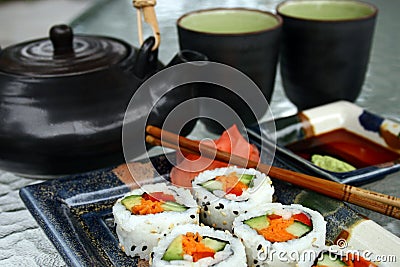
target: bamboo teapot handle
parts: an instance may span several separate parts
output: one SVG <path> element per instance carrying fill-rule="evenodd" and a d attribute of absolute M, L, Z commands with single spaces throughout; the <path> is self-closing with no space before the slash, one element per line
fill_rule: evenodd
<path fill-rule="evenodd" d="M 144 21 L 151 26 L 155 40 L 155 43 L 152 49 L 152 51 L 156 50 L 159 47 L 161 39 L 156 14 L 154 8 L 156 4 L 156 0 L 133 0 L 133 5 L 137 10 L 138 35 L 140 44 L 141 46 L 143 43 L 142 18 L 142 13 L 143 15 Z"/>

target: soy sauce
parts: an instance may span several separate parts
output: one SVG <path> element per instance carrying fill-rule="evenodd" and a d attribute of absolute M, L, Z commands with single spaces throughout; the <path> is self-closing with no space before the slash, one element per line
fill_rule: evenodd
<path fill-rule="evenodd" d="M 287 145 L 286 147 L 298 155 L 310 161 L 313 154 L 328 155 L 344 161 L 352 165 L 357 168 L 362 168 L 395 160 L 400 158 L 400 154 L 373 142 L 363 137 L 343 129 L 339 129 L 309 138 Z"/>

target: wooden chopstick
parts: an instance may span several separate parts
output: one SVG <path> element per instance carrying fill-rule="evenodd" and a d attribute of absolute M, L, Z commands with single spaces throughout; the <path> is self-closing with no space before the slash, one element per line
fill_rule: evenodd
<path fill-rule="evenodd" d="M 383 194 L 348 185 L 343 184 L 284 169 L 269 165 L 252 161 L 217 149 L 194 140 L 189 139 L 161 129 L 154 126 L 147 126 L 146 131 L 149 135 L 146 136 L 146 141 L 151 144 L 159 146 L 163 146 L 189 153 L 198 154 L 213 159 L 242 167 L 255 168 L 263 172 L 276 179 L 287 182 L 297 186 L 317 192 L 321 194 L 366 208 L 395 218 L 400 219 L 400 199 L 396 197 Z"/>
<path fill-rule="evenodd" d="M 216 149 L 212 147 L 202 144 L 198 141 L 189 139 L 161 129 L 153 126 L 148 126 L 146 129 L 147 132 L 157 138 L 179 146 L 181 150 L 186 148 L 186 152 L 192 151 L 201 151 L 203 156 L 211 156 L 217 160 L 248 168 L 256 168 L 268 174 L 272 177 L 301 186 L 302 182 L 311 187 L 310 189 L 314 191 L 318 190 L 321 186 L 325 186 L 324 190 L 330 191 L 328 196 L 330 196 L 348 202 L 351 195 L 358 195 L 361 197 L 367 197 L 371 199 L 382 203 L 400 208 L 400 199 L 393 196 L 390 196 L 360 188 L 331 181 L 300 173 L 260 163 L 256 162 L 222 151 Z"/>

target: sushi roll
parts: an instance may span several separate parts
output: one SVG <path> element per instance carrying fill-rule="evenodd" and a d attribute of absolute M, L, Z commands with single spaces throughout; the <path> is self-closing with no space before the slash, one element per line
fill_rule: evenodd
<path fill-rule="evenodd" d="M 368 257 L 372 257 L 372 253 L 365 253 L 361 251 L 354 250 L 350 252 L 345 250 L 340 253 L 334 253 L 330 251 L 336 251 L 336 248 L 332 249 L 328 248 L 327 250 L 321 252 L 314 262 L 312 267 L 324 266 L 322 267 L 351 267 L 349 266 L 356 267 L 377 267 L 378 265 L 383 267 L 384 265 L 370 261 L 370 259 L 363 258 L 363 255 L 368 255 Z"/>
<path fill-rule="evenodd" d="M 192 186 L 196 200 L 201 208 L 200 213 L 200 219 L 202 223 L 220 229 L 232 231 L 232 222 L 237 216 L 263 204 L 272 202 L 272 198 L 274 191 L 271 180 L 264 174 L 254 169 L 248 169 L 233 167 L 226 167 L 202 172 L 192 181 Z"/>
<path fill-rule="evenodd" d="M 247 258 L 249 266 L 307 266 L 311 266 L 313 260 L 308 255 L 318 255 L 319 251 L 325 246 L 326 222 L 321 214 L 317 212 L 297 204 L 293 204 L 289 206 L 276 203 L 262 206 L 255 210 L 239 216 L 235 220 L 233 224 L 233 231 L 236 236 L 240 238 L 246 249 Z"/>
<path fill-rule="evenodd" d="M 117 201 L 113 208 L 113 212 L 117 235 L 122 249 L 128 256 L 138 256 L 142 259 L 148 260 L 152 250 L 163 236 L 167 235 L 175 226 L 186 224 L 199 224 L 199 210 L 197 204 L 189 190 L 162 183 L 158 184 L 153 184 L 145 185 L 140 189 L 133 190 Z"/>
<path fill-rule="evenodd" d="M 158 246 L 154 248 L 150 265 L 155 267 L 164 266 L 179 266 L 204 267 L 208 266 L 223 267 L 237 267 L 246 266 L 246 257 L 244 247 L 240 240 L 234 237 L 227 231 L 216 230 L 207 226 L 187 225 L 183 225 L 173 229 L 171 233 L 164 238 L 159 242 Z"/>

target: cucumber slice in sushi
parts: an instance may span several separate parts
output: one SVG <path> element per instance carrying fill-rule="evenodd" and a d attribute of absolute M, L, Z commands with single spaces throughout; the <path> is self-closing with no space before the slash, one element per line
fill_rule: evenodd
<path fill-rule="evenodd" d="M 301 237 L 305 235 L 306 234 L 311 231 L 312 227 L 306 225 L 300 222 L 296 221 L 293 224 L 286 228 L 286 231 L 291 234 L 297 237 Z"/>
<path fill-rule="evenodd" d="M 173 211 L 180 212 L 185 211 L 189 208 L 185 206 L 175 202 L 166 202 L 160 205 L 163 207 L 164 211 Z"/>
<path fill-rule="evenodd" d="M 125 206 L 126 208 L 126 209 L 130 210 L 135 206 L 140 204 L 142 199 L 141 195 L 130 195 L 121 200 L 121 204 Z"/>
<path fill-rule="evenodd" d="M 223 183 L 219 181 L 213 179 L 200 184 L 202 186 L 211 192 L 215 190 L 223 190 Z M 255 175 L 249 174 L 243 174 L 238 177 L 239 178 L 239 182 L 241 182 L 247 186 L 250 187 L 252 186 L 252 182 L 255 177 Z"/>
<path fill-rule="evenodd" d="M 274 190 L 270 178 L 264 174 L 254 169 L 248 169 L 232 166 L 225 168 L 219 168 L 202 172 L 192 182 L 194 195 L 198 204 L 201 208 L 200 217 L 202 223 L 217 229 L 232 231 L 232 224 L 234 219 L 241 214 L 256 209 L 260 206 L 272 202 L 272 197 Z"/>
<path fill-rule="evenodd" d="M 158 243 L 161 238 L 170 233 L 173 228 L 179 225 L 199 223 L 199 209 L 195 200 L 189 190 L 164 183 L 158 183 L 156 184 L 147 184 L 138 189 L 133 190 L 117 201 L 113 207 L 113 212 L 116 232 L 121 249 L 129 256 L 136 257 L 148 260 L 152 250 Z"/>
<path fill-rule="evenodd" d="M 183 260 L 183 247 L 182 245 L 183 237 L 184 236 L 180 235 L 174 239 L 169 246 L 162 258 L 162 259 L 166 261 L 179 260 Z"/>
<path fill-rule="evenodd" d="M 314 261 L 311 257 L 307 257 L 307 253 L 313 253 L 318 256 L 320 250 L 325 246 L 326 224 L 322 215 L 317 212 L 297 204 L 287 205 L 276 203 L 269 204 L 261 205 L 246 213 L 238 216 L 233 223 L 233 231 L 236 236 L 241 239 L 245 247 L 249 266 L 254 265 L 254 261 L 257 261 L 257 265 L 264 266 L 311 266 Z M 290 256 L 295 254 L 299 256 L 296 258 Z M 282 253 L 277 256 L 276 252 Z"/>
<path fill-rule="evenodd" d="M 336 258 L 330 257 L 328 253 L 324 253 L 322 259 L 323 260 L 318 261 L 316 265 L 317 266 L 337 267 L 348 266 L 348 265 L 343 262 L 343 261 L 338 258 L 340 257 L 334 257 Z"/>
<path fill-rule="evenodd" d="M 168 247 L 168 248 L 162 258 L 163 260 L 167 261 L 178 260 L 182 260 L 184 259 L 183 255 L 184 253 L 183 246 L 182 241 L 183 243 L 183 235 L 180 235 L 174 239 Z M 227 243 L 228 242 L 222 241 L 221 241 L 208 237 L 204 237 L 201 241 L 205 246 L 211 249 L 215 252 L 216 252 L 220 251 L 224 249 Z"/>
<path fill-rule="evenodd" d="M 243 267 L 247 266 L 246 261 L 246 256 L 244 247 L 240 240 L 227 231 L 216 230 L 210 227 L 197 225 L 181 225 L 174 228 L 171 233 L 162 238 L 156 247 L 152 250 L 151 266 L 190 266 L 205 267 L 209 266 L 230 267 Z"/>
<path fill-rule="evenodd" d="M 130 195 L 128 196 L 127 196 L 121 200 L 121 204 L 125 206 L 128 210 L 132 211 L 132 208 L 138 205 L 140 205 L 144 195 Z M 162 202 L 161 206 L 164 212 L 165 211 L 171 211 L 180 212 L 185 211 L 189 208 L 185 206 L 176 202 L 170 201 L 165 201 L 167 202 Z M 153 200 L 157 201 L 156 199 Z"/>
<path fill-rule="evenodd" d="M 225 247 L 227 243 L 227 242 L 214 239 L 209 237 L 205 237 L 202 241 L 206 247 L 208 247 L 212 249 L 217 252 L 223 250 Z"/>
<path fill-rule="evenodd" d="M 207 190 L 211 192 L 215 190 L 223 190 L 223 184 L 221 182 L 214 180 L 210 180 L 208 181 L 207 181 L 201 184 L 201 186 L 202 186 L 207 189 Z"/>
<path fill-rule="evenodd" d="M 251 187 L 252 183 L 251 183 L 255 177 L 255 175 L 247 174 L 243 174 L 239 177 L 239 181 L 247 185 L 247 186 Z"/>
<path fill-rule="evenodd" d="M 295 221 L 285 229 L 285 231 L 293 235 L 294 237 L 298 238 L 303 236 L 312 230 L 312 225 L 307 225 L 295 219 Z M 270 219 L 268 218 L 272 215 L 263 215 L 261 216 L 255 217 L 244 221 L 244 223 L 248 225 L 253 229 L 257 231 L 258 230 L 267 229 L 270 225 Z M 304 216 L 308 216 L 303 213 L 298 213 Z M 279 218 L 282 216 L 278 216 L 274 215 Z"/>
<path fill-rule="evenodd" d="M 260 216 L 249 219 L 243 222 L 248 225 L 252 228 L 256 230 L 260 230 L 268 227 L 269 225 L 269 220 L 268 220 L 266 215 L 262 215 L 264 216 Z"/>

